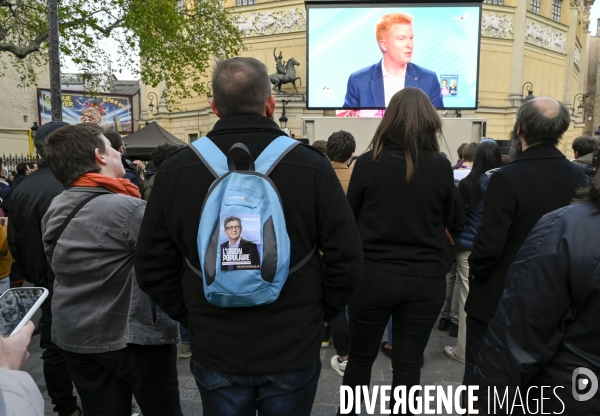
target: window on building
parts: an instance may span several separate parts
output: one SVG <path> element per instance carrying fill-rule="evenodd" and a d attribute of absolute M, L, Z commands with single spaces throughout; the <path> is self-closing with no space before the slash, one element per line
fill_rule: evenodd
<path fill-rule="evenodd" d="M 191 133 L 193 134 L 188 134 L 189 140 L 189 142 L 190 144 L 195 141 L 198 140 L 198 134 L 196 133 Z"/>
<path fill-rule="evenodd" d="M 239 6 L 243 6 L 257 4 L 258 2 L 258 0 L 237 0 L 236 5 Z"/>
<path fill-rule="evenodd" d="M 504 0 L 484 0 L 484 3 L 489 4 L 500 5 L 504 5 Z"/>
<path fill-rule="evenodd" d="M 562 1 L 563 0 L 553 0 L 552 13 L 552 20 L 557 21 L 555 22 L 560 22 L 561 17 Z"/>
<path fill-rule="evenodd" d="M 531 12 L 536 14 L 540 14 L 540 6 L 541 0 L 530 0 L 530 10 Z"/>

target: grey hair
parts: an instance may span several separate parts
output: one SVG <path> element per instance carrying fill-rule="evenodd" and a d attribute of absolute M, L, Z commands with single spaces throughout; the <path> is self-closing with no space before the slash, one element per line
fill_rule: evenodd
<path fill-rule="evenodd" d="M 250 57 L 237 57 L 220 61 L 215 65 L 212 79 L 213 101 L 222 117 L 246 114 L 264 114 L 265 105 L 271 94 L 271 84 L 267 68 L 262 62 Z"/>
<path fill-rule="evenodd" d="M 520 126 L 520 134 L 524 137 L 526 144 L 531 145 L 541 143 L 557 145 L 570 124 L 570 116 L 568 111 L 562 103 L 555 101 L 557 105 L 556 111 L 549 110 L 541 105 L 537 98 L 521 105 L 516 115 L 516 120 L 515 127 Z"/>

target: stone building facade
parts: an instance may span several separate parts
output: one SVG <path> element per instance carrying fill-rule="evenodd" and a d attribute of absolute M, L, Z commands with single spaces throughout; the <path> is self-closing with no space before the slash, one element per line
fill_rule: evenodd
<path fill-rule="evenodd" d="M 11 65 L 10 61 L 4 56 L 0 56 L 0 68 L 7 67 L 0 80 L 0 154 L 27 154 L 29 150 L 29 131 L 34 122 L 38 122 L 37 95 L 36 86 L 20 87 L 21 80 L 19 75 Z M 39 77 L 40 87 L 48 87 L 49 83 L 48 69 L 40 69 Z"/>
<path fill-rule="evenodd" d="M 595 82 L 592 91 L 588 85 L 588 63 L 598 66 L 598 55 L 590 54 L 589 12 L 594 0 L 485 0 L 483 6 L 480 64 L 479 109 L 472 112 L 463 111 L 463 117 L 485 118 L 487 122 L 487 136 L 503 140 L 507 139 L 513 126 L 515 113 L 527 91 L 524 84 L 530 82 L 536 96 L 551 96 L 564 103 L 572 113 L 572 123 L 559 148 L 570 156 L 571 143 L 574 138 L 589 130 L 592 122 L 587 121 L 587 113 L 595 100 Z M 225 6 L 230 9 L 243 36 L 245 49 L 240 55 L 256 57 L 267 65 L 271 73 L 275 73 L 274 47 L 283 52 L 285 61 L 294 57 L 301 64 L 296 69 L 304 85 L 298 87 L 300 94 L 305 94 L 306 78 L 306 13 L 303 1 L 293 0 L 272 1 L 224 0 Z M 145 99 L 150 91 L 161 94 L 161 88 L 152 90 L 142 86 L 141 120 L 155 120 L 180 139 L 188 142 L 208 132 L 217 120 L 209 107 L 207 97 L 197 97 L 183 101 L 180 106 L 185 110 L 169 113 L 163 101 L 152 114 L 147 110 L 149 101 Z M 300 99 L 289 103 L 286 108 L 288 127 L 296 137 L 302 137 L 301 120 L 303 116 L 334 115 L 327 112 L 306 110 L 304 102 Z M 287 93 L 294 93 L 289 83 L 284 89 Z M 280 117 L 280 105 L 274 118 Z M 595 63 L 588 61 L 591 55 Z"/>

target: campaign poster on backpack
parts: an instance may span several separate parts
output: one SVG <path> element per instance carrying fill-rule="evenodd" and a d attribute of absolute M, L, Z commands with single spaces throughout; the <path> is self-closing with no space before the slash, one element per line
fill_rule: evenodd
<path fill-rule="evenodd" d="M 260 258 L 261 222 L 259 214 L 233 214 L 229 213 L 220 215 L 220 222 L 223 231 L 221 235 L 221 270 L 225 271 L 242 270 L 256 270 L 260 269 L 261 260 Z"/>

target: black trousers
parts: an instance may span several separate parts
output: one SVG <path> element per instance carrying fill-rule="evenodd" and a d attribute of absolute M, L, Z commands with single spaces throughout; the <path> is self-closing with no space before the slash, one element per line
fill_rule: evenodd
<path fill-rule="evenodd" d="M 41 312 L 41 321 L 40 346 L 43 350 L 42 356 L 43 364 L 43 372 L 47 390 L 51 400 L 54 406 L 53 410 L 61 416 L 71 416 L 75 411 L 77 407 L 77 399 L 73 394 L 73 383 L 64 359 L 60 352 L 60 350 L 51 340 L 52 317 L 51 310 L 51 294 L 44 302 L 40 308 Z"/>
<path fill-rule="evenodd" d="M 331 336 L 333 339 L 333 344 L 337 354 L 340 356 L 348 356 L 349 331 L 349 327 L 345 308 L 338 316 L 331 320 L 328 326 L 330 329 Z"/>
<path fill-rule="evenodd" d="M 466 323 L 467 325 L 466 344 L 465 355 L 465 371 L 463 379 L 463 385 L 474 385 L 478 384 L 474 381 L 473 372 L 478 355 L 482 347 L 483 341 L 487 332 L 488 324 L 484 322 L 467 315 Z"/>
<path fill-rule="evenodd" d="M 399 275 L 364 265 L 363 275 L 353 298 L 349 305 L 349 331 L 350 335 L 349 358 L 342 384 L 353 388 L 370 384 L 372 366 L 378 354 L 381 340 L 390 317 L 393 323 L 393 341 L 392 358 L 393 378 L 392 387 L 406 386 L 407 390 L 420 383 L 420 370 L 423 354 L 431 332 L 445 300 L 446 290 L 446 281 L 444 277 L 432 278 Z M 393 397 L 391 403 L 393 409 L 394 402 Z"/>
<path fill-rule="evenodd" d="M 132 395 L 134 396 L 144 416 L 182 416 L 180 404 L 176 363 L 177 349 L 175 345 L 146 346 L 131 344 L 121 350 L 102 353 L 88 354 L 77 353 L 61 350 L 81 399 L 82 406 L 86 416 L 131 416 Z"/>

